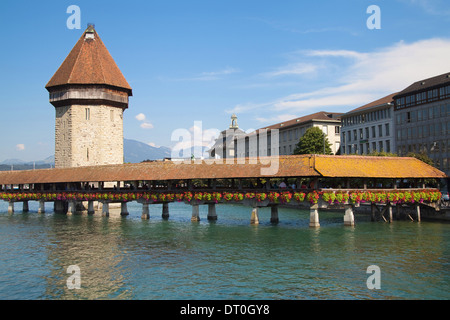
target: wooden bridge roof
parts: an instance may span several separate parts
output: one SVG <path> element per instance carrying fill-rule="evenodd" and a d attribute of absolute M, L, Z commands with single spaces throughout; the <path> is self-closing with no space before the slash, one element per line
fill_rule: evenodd
<path fill-rule="evenodd" d="M 315 169 L 324 177 L 339 177 L 362 178 L 446 178 L 445 173 L 415 158 L 409 157 L 380 157 L 358 156 L 322 156 L 315 156 Z"/>
<path fill-rule="evenodd" d="M 238 164 L 244 159 L 234 159 L 232 164 L 222 163 L 208 163 L 206 159 L 199 163 L 179 163 L 168 161 L 149 162 L 143 163 L 69 168 L 16 171 L 6 171 L 0 172 L 0 184 L 57 183 L 72 182 L 125 181 L 146 180 L 150 181 L 167 180 L 209 179 L 234 178 L 309 177 L 335 177 L 398 178 L 446 178 L 445 173 L 414 158 L 386 157 L 340 156 L 306 155 L 297 156 L 279 156 L 278 169 L 274 175 L 264 175 L 261 170 L 272 166 L 269 161 L 273 161 L 272 168 L 277 168 L 275 164 L 276 158 L 246 159 L 245 164 Z M 250 164 L 252 160 L 258 163 Z"/>

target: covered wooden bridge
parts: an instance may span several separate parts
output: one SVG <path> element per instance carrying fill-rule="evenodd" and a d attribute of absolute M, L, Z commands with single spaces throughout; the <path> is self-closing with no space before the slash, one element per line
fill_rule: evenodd
<path fill-rule="evenodd" d="M 142 203 L 142 218 L 149 219 L 149 204 L 163 204 L 163 218 L 169 218 L 169 202 L 182 201 L 192 206 L 192 221 L 199 221 L 199 205 L 208 205 L 208 219 L 217 219 L 215 207 L 217 203 L 238 202 L 252 207 L 251 223 L 258 223 L 258 208 L 268 206 L 272 208 L 271 222 L 278 222 L 278 204 L 307 206 L 310 211 L 310 227 L 319 227 L 319 208 L 332 207 L 345 209 L 344 221 L 346 225 L 354 225 L 353 208 L 363 203 L 371 204 L 374 213 L 381 204 L 392 221 L 392 207 L 399 204 L 414 206 L 420 215 L 420 206 L 436 206 L 440 198 L 440 193 L 431 182 L 446 177 L 444 173 L 414 158 L 345 156 L 301 155 L 261 158 L 194 160 L 186 162 L 161 161 L 130 164 L 54 169 L 0 172 L 0 198 L 9 202 L 8 210 L 13 213 L 15 203 L 23 202 L 23 211 L 28 211 L 28 201 L 39 201 L 39 212 L 45 212 L 45 202 L 54 202 L 54 212 L 73 214 L 80 211 L 92 214 L 101 209 L 103 215 L 109 215 L 110 204 L 119 202 L 122 215 L 128 215 L 127 204 L 130 200 Z"/>

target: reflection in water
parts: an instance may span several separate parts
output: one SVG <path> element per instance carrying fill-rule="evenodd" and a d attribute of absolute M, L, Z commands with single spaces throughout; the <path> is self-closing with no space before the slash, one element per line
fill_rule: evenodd
<path fill-rule="evenodd" d="M 80 215 L 66 216 L 49 213 L 39 215 L 30 204 L 30 213 L 7 215 L 4 204 L 0 205 L 0 299 L 368 299 L 373 298 L 392 299 L 448 299 L 450 278 L 449 259 L 450 224 L 396 221 L 392 223 L 373 223 L 365 216 L 356 216 L 355 227 L 343 226 L 342 213 L 320 212 L 320 228 L 309 228 L 309 212 L 279 208 L 280 223 L 274 225 L 270 224 L 270 210 L 260 209 L 260 225 L 250 226 L 250 208 L 236 205 L 217 205 L 217 212 L 219 219 L 211 224 L 206 218 L 207 208 L 200 208 L 200 223 L 190 222 L 191 207 L 181 204 L 170 204 L 170 220 L 161 219 L 161 206 L 151 206 L 151 220 L 140 220 L 141 205 L 129 203 L 130 216 L 124 217 L 112 213 L 110 217 Z M 368 265 L 379 265 L 381 272 L 381 290 L 368 290 L 366 286 Z M 65 284 L 70 275 L 65 272 L 70 265 L 77 265 L 81 270 L 81 290 L 69 290 Z"/>
<path fill-rule="evenodd" d="M 121 220 L 98 217 L 65 216 L 55 215 L 48 231 L 48 236 L 52 246 L 48 246 L 47 254 L 51 272 L 47 278 L 48 284 L 45 296 L 60 299 L 83 299 L 130 298 L 130 290 L 124 283 L 124 271 L 120 265 L 124 258 L 123 253 L 120 248 L 120 239 L 116 230 L 120 228 Z M 66 280 L 72 275 L 65 272 L 70 265 L 77 265 L 80 269 L 82 290 L 69 290 L 66 285 Z"/>

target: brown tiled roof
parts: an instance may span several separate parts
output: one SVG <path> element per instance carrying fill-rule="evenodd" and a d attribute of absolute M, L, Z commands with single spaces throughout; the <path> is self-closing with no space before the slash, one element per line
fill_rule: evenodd
<path fill-rule="evenodd" d="M 122 181 L 147 180 L 149 181 L 168 180 L 237 178 L 280 177 L 348 177 L 397 178 L 441 178 L 446 177 L 444 173 L 414 158 L 352 156 L 296 155 L 296 156 L 279 156 L 279 170 L 273 175 L 268 176 L 262 174 L 261 169 L 270 167 L 269 158 L 262 158 L 255 164 L 249 164 L 249 159 L 243 164 L 235 163 L 244 159 L 233 159 L 234 164 L 221 163 L 217 164 L 210 164 L 203 162 L 199 164 L 192 163 L 158 162 L 69 168 L 0 172 L 0 184 L 52 183 L 73 182 Z M 271 159 L 276 162 L 276 157 Z"/>
<path fill-rule="evenodd" d="M 304 123 L 315 120 L 318 121 L 339 121 L 342 114 L 343 113 L 334 113 L 322 111 L 316 113 L 297 118 L 276 124 L 269 126 L 261 128 L 262 129 L 278 129 L 287 127 L 292 126 L 298 124 Z"/>
<path fill-rule="evenodd" d="M 93 30 L 94 35 L 94 39 L 85 39 L 88 28 L 83 34 L 59 68 L 47 84 L 46 87 L 47 89 L 52 87 L 71 84 L 94 84 L 107 85 L 127 89 L 131 95 L 131 88 L 123 75 L 95 30 Z"/>
<path fill-rule="evenodd" d="M 266 168 L 270 167 L 270 163 L 255 160 L 256 164 L 249 164 L 250 159 L 247 159 L 246 164 L 209 163 L 201 162 L 201 164 L 166 161 L 113 165 L 68 168 L 36 170 L 0 172 L 0 184 L 45 183 L 74 182 L 119 181 L 149 180 L 149 181 L 195 179 L 245 178 L 262 177 L 261 172 L 261 168 Z M 305 156 L 279 157 L 279 170 L 275 176 L 319 176 L 309 164 L 309 157 Z M 236 162 L 236 159 L 227 159 L 230 161 Z M 213 162 L 214 158 L 209 161 Z"/>
<path fill-rule="evenodd" d="M 418 81 L 414 83 L 398 93 L 394 98 L 396 98 L 396 96 L 401 96 L 412 93 L 413 92 L 426 90 L 446 84 L 450 84 L 450 73 L 447 73 L 437 76 L 426 79 Z"/>
<path fill-rule="evenodd" d="M 361 178 L 363 177 L 370 178 L 445 178 L 446 176 L 443 172 L 415 158 L 409 157 L 380 157 L 358 156 L 328 156 L 322 155 L 315 158 L 315 168 L 323 177 L 348 177 Z"/>
<path fill-rule="evenodd" d="M 347 113 L 348 114 L 353 113 L 380 106 L 390 103 L 392 103 L 394 102 L 393 97 L 398 94 L 396 93 L 392 93 L 382 98 L 362 106 L 352 110 Z"/>

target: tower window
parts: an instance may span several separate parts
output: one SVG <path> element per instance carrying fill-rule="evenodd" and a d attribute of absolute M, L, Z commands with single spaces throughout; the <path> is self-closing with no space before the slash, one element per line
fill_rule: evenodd
<path fill-rule="evenodd" d="M 90 120 L 90 108 L 85 108 L 85 110 L 86 120 Z"/>

